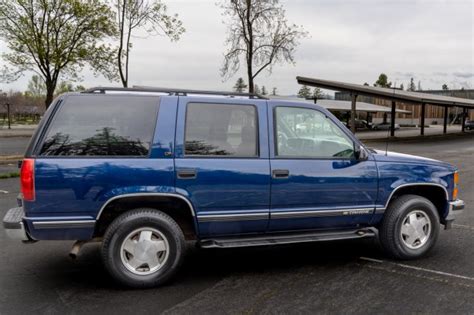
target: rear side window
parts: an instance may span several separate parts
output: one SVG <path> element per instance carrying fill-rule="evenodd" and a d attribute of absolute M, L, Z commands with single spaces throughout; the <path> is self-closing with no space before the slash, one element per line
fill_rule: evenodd
<path fill-rule="evenodd" d="M 185 155 L 216 156 L 243 157 L 256 157 L 258 154 L 258 149 L 257 114 L 255 106 L 249 105 L 212 104 L 194 103 L 189 103 L 187 106 L 185 140 Z"/>
<path fill-rule="evenodd" d="M 48 130 L 39 153 L 42 156 L 148 156 L 155 126 L 159 100 L 155 97 L 124 95 L 85 95 L 68 97 L 60 106 Z"/>

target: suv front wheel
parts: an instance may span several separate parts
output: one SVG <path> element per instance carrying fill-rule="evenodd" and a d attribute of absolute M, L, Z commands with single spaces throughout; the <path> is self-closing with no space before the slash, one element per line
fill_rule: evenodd
<path fill-rule="evenodd" d="M 185 250 L 185 242 L 183 232 L 175 221 L 165 213 L 152 209 L 143 208 L 126 212 L 114 220 L 105 232 L 102 248 L 102 256 L 106 269 L 118 282 L 127 286 L 143 288 L 161 285 L 175 273 L 183 258 Z"/>
<path fill-rule="evenodd" d="M 440 219 L 436 208 L 431 201 L 423 197 L 415 195 L 404 195 L 391 202 L 385 214 L 379 231 L 379 235 L 382 246 L 387 253 L 394 258 L 403 259 L 414 259 L 422 256 L 432 249 L 436 242 L 439 232 Z"/>

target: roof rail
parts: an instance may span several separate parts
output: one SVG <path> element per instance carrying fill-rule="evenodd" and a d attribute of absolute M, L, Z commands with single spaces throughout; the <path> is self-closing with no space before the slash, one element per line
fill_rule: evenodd
<path fill-rule="evenodd" d="M 171 96 L 187 96 L 188 94 L 207 95 L 214 95 L 234 97 L 248 97 L 251 99 L 268 99 L 258 94 L 250 93 L 229 92 L 221 91 L 190 90 L 184 89 L 176 89 L 153 87 L 138 86 L 134 86 L 130 88 L 116 87 L 95 87 L 82 91 L 82 93 L 99 93 L 104 94 L 108 91 L 129 92 L 148 92 L 163 93 L 167 93 Z"/>

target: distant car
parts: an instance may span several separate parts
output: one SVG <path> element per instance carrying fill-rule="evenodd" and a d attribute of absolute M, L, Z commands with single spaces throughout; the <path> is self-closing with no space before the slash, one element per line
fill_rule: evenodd
<path fill-rule="evenodd" d="M 474 130 L 474 121 L 472 120 L 466 120 L 465 125 L 465 129 L 468 130 Z"/>
<path fill-rule="evenodd" d="M 389 130 L 391 128 L 391 124 L 389 123 L 381 123 L 374 126 L 373 129 L 378 130 Z M 394 129 L 396 130 L 400 129 L 400 125 L 399 124 L 395 124 Z"/>
<path fill-rule="evenodd" d="M 370 122 L 370 123 L 365 120 L 357 119 L 355 121 L 356 129 L 372 129 L 373 127 L 373 123 Z M 350 121 L 349 123 L 343 122 L 346 127 L 350 129 Z"/>

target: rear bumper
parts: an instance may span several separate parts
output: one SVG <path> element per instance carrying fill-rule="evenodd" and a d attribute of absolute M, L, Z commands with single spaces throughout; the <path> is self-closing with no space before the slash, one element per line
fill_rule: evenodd
<path fill-rule="evenodd" d="M 446 229 L 450 228 L 452 223 L 456 218 L 458 215 L 462 213 L 465 207 L 465 202 L 462 200 L 457 199 L 459 200 L 452 201 L 448 203 L 449 209 L 448 214 L 445 219 L 446 223 Z"/>
<path fill-rule="evenodd" d="M 17 240 L 28 241 L 30 240 L 27 233 L 23 220 L 24 216 L 24 212 L 22 207 L 17 207 L 9 210 L 3 219 L 3 226 L 6 233 L 9 238 Z"/>

